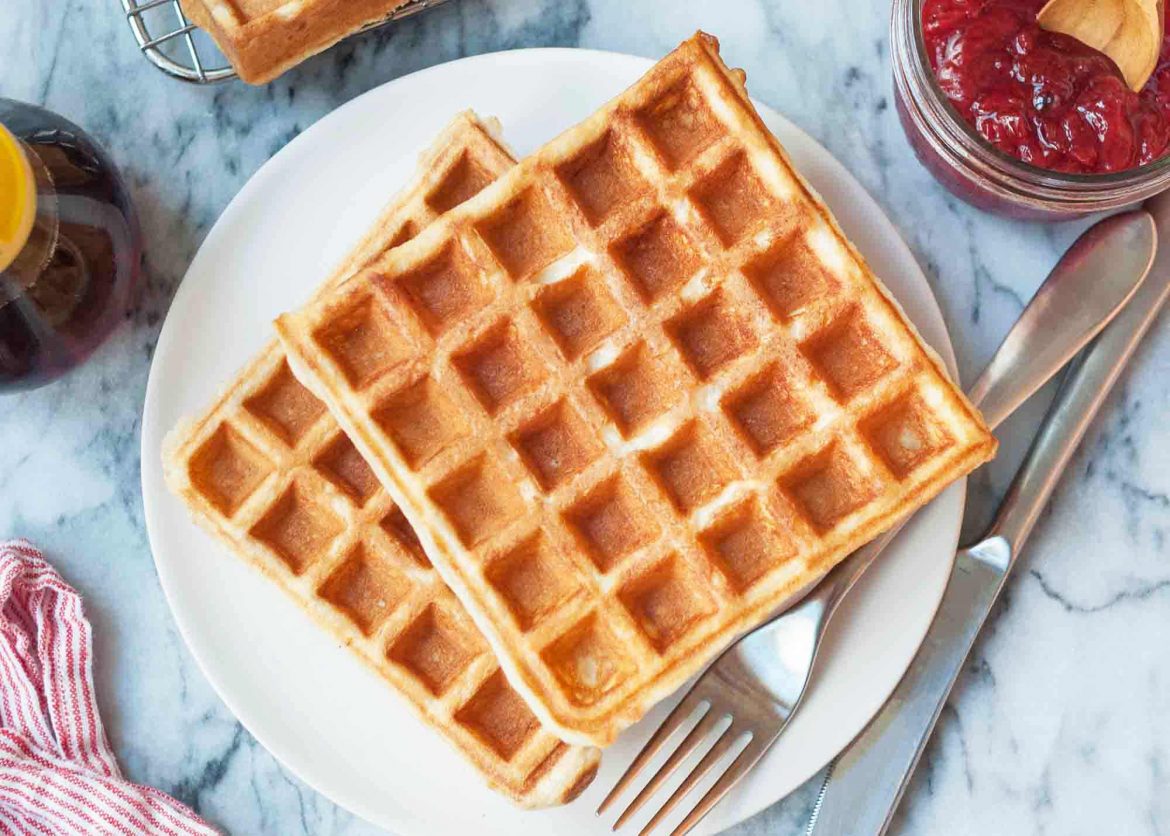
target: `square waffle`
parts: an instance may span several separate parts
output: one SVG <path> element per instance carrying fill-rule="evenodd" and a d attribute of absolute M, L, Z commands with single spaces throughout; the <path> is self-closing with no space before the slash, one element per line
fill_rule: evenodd
<path fill-rule="evenodd" d="M 181 0 L 182 9 L 192 21 L 210 34 L 242 80 L 252 84 L 262 84 L 272 80 L 302 61 L 330 47 L 345 37 L 366 27 L 382 22 L 410 0 Z"/>
<path fill-rule="evenodd" d="M 195 518 L 235 553 L 284 588 L 313 619 L 361 657 L 410 703 L 423 719 L 439 730 L 495 787 L 526 807 L 567 802 L 587 785 L 598 767 L 597 750 L 567 746 L 542 727 L 501 673 L 497 661 L 459 603 L 434 570 L 410 526 L 323 405 L 293 378 L 279 343 L 273 340 L 235 379 L 203 415 L 176 428 L 168 437 L 165 457 L 167 484 L 185 501 Z M 512 160 L 474 116 L 464 113 L 445 130 L 421 164 L 416 184 L 393 200 L 373 227 L 318 292 L 339 284 L 373 256 L 413 236 L 439 214 L 474 193 L 512 165 Z"/>
<path fill-rule="evenodd" d="M 699 670 L 739 633 L 753 626 L 846 556 L 992 455 L 996 446 L 984 423 L 791 165 L 750 104 L 740 74 L 722 64 L 715 40 L 700 33 L 669 55 L 632 87 L 399 249 L 385 254 L 341 288 L 276 322 L 294 373 L 323 399 L 415 527 L 437 567 L 492 644 L 509 679 L 547 725 L 568 741 L 604 745 Z"/>

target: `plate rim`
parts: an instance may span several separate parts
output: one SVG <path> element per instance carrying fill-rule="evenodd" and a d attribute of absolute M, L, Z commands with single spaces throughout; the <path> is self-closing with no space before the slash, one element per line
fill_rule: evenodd
<path fill-rule="evenodd" d="M 432 65 L 375 86 L 320 117 L 260 165 L 227 203 L 200 243 L 170 303 L 153 352 L 142 409 L 140 482 L 148 541 L 166 603 L 183 643 L 217 696 L 236 719 L 261 746 L 300 781 L 334 803 L 375 826 L 387 827 L 384 815 L 364 802 L 361 796 L 331 784 L 327 789 L 304 773 L 289 755 L 289 747 L 256 732 L 253 715 L 227 680 L 226 670 L 219 670 L 208 659 L 213 650 L 197 637 L 194 622 L 181 615 L 185 607 L 176 605 L 178 579 L 173 576 L 166 562 L 158 557 L 156 522 L 158 515 L 155 493 L 165 495 L 160 452 L 168 428 L 159 425 L 157 358 L 170 352 L 178 327 L 172 327 L 171 312 L 184 306 L 196 283 L 187 280 L 205 258 L 211 258 L 209 244 L 232 228 L 235 215 L 244 211 L 260 181 L 272 178 L 277 161 L 313 140 L 314 134 L 331 120 L 394 87 L 420 83 L 426 77 L 449 69 L 451 65 L 489 64 L 501 60 L 625 61 L 640 74 L 654 64 L 653 59 L 609 50 L 567 47 L 533 47 L 489 52 Z M 777 110 L 752 97 L 753 103 L 768 119 L 775 119 L 832 159 L 847 179 L 868 197 L 883 222 L 894 233 L 887 244 L 913 265 L 926 292 L 919 301 L 941 325 L 942 343 L 933 346 L 951 377 L 958 381 L 957 364 L 949 330 L 938 299 L 917 259 L 884 209 L 823 144 Z M 959 490 L 958 510 L 949 522 L 946 538 L 952 552 L 958 544 L 967 487 L 965 477 L 954 484 Z M 788 792 L 759 804 L 744 804 L 734 811 L 732 825 L 744 821 L 787 796 Z M 848 746 L 849 742 L 809 771 L 792 789 L 801 786 Z M 395 832 L 409 833 L 410 823 L 402 821 L 393 825 Z M 945 584 L 931 608 L 930 624 L 941 602 Z M 914 658 L 912 653 L 898 680 Z"/>

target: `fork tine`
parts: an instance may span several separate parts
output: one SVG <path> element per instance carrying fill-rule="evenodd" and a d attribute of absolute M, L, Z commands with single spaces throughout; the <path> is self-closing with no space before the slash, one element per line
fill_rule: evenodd
<path fill-rule="evenodd" d="M 715 765 L 742 736 L 746 730 L 741 726 L 737 727 L 734 722 L 722 732 L 711 748 L 663 805 L 654 815 L 642 830 L 639 836 L 647 836 L 674 808 L 710 771 Z"/>
<path fill-rule="evenodd" d="M 723 773 L 723 774 L 671 834 L 671 836 L 683 836 L 696 826 L 705 816 L 760 759 L 770 747 L 772 740 L 765 741 L 754 737 Z"/>
<path fill-rule="evenodd" d="M 705 703 L 704 716 L 710 707 L 710 703 L 700 696 L 693 687 L 665 719 L 635 758 L 596 810 L 596 815 L 602 815 L 615 799 L 621 795 L 633 780 L 661 748 L 664 743 L 677 731 L 684 721 L 690 718 L 701 705 Z"/>
<path fill-rule="evenodd" d="M 612 829 L 616 831 L 652 797 L 677 769 L 686 758 L 704 741 L 719 722 L 727 715 L 712 709 L 707 710 L 700 720 L 617 819 Z"/>

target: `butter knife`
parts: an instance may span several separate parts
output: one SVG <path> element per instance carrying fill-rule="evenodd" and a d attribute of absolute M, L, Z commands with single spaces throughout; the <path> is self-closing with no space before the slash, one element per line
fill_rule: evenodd
<path fill-rule="evenodd" d="M 1170 292 L 1170 196 L 1164 193 L 1146 204 L 1159 230 L 1159 248 L 1149 275 L 1115 319 L 1073 360 L 1055 399 L 986 536 L 974 546 L 960 550 L 938 612 L 915 659 L 882 711 L 830 768 L 813 811 L 805 836 L 864 836 L 885 833 L 948 696 L 981 629 L 1039 515 L 1088 426 Z"/>

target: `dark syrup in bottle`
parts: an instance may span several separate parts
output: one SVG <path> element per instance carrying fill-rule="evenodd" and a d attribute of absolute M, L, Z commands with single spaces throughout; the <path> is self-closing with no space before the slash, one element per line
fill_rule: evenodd
<path fill-rule="evenodd" d="M 0 124 L 10 135 L 0 141 L 13 143 L 28 163 L 24 176 L 31 176 L 36 205 L 30 228 L 12 261 L 0 270 L 0 392 L 34 388 L 49 382 L 85 360 L 126 317 L 138 280 L 142 258 L 139 226 L 125 186 L 111 161 L 92 139 L 76 125 L 41 108 L 0 98 Z M 0 213 L 7 197 L 0 193 Z"/>

